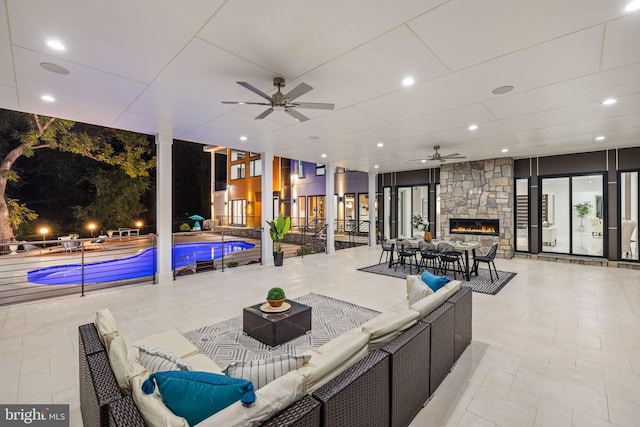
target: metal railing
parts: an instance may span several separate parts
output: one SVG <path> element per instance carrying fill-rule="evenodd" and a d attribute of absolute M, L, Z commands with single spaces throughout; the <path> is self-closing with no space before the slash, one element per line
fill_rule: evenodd
<path fill-rule="evenodd" d="M 0 246 L 0 305 L 36 300 L 46 298 L 72 294 L 84 295 L 87 291 L 142 282 L 153 282 L 154 275 L 156 235 L 134 237 L 99 238 L 12 242 Z"/>

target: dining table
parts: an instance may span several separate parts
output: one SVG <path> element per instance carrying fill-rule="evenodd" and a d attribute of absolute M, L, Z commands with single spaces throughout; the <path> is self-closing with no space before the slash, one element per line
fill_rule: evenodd
<path fill-rule="evenodd" d="M 477 241 L 455 241 L 453 240 L 449 241 L 434 239 L 431 242 L 437 247 L 438 243 L 447 243 L 453 246 L 456 251 L 464 252 L 464 273 L 466 281 L 470 281 L 471 269 L 469 259 L 469 253 L 471 253 L 474 258 L 476 255 L 475 250 L 481 246 L 481 243 Z M 419 243 L 425 240 L 421 237 L 419 238 L 393 239 L 389 242 L 395 247 L 399 245 L 399 244 L 408 243 L 409 247 L 417 249 L 419 248 Z M 392 250 L 389 266 L 390 268 L 393 264 L 393 252 Z"/>

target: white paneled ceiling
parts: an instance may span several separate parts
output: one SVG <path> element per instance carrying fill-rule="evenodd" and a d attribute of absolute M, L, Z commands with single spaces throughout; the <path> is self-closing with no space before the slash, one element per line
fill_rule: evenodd
<path fill-rule="evenodd" d="M 269 2 L 206 0 L 176 2 L 165 0 L 114 1 L 98 3 L 79 0 L 1 0 L 0 15 L 0 107 L 132 130 L 150 134 L 170 130 L 175 137 L 209 145 L 222 145 L 366 171 L 408 170 L 439 165 L 410 161 L 428 156 L 438 144 L 441 154 L 460 153 L 468 160 L 505 156 L 521 157 L 550 155 L 640 145 L 640 11 L 624 12 L 628 0 L 550 0 L 528 1 L 410 0 L 400 3 L 388 0 L 348 1 L 274 0 Z M 225 104 L 220 101 L 262 102 L 263 98 L 235 83 L 244 80 L 269 95 L 274 94 L 273 77 L 286 78 L 285 93 L 303 82 L 315 88 L 296 101 L 334 103 L 334 111 L 298 109 L 311 120 L 300 123 L 281 110 L 261 120 L 254 119 L 266 106 Z M 40 67 L 43 61 L 65 67 L 70 74 L 55 74 Z M 60 39 L 67 48 L 59 52 L 45 45 L 48 38 Z M 491 90 L 504 85 L 515 86 L 511 93 L 496 95 Z M 607 106 L 600 104 L 606 97 L 617 97 L 617 103 Z M 412 76 L 416 83 L 403 87 L 403 78 Z M 46 93 L 56 98 L 48 104 L 39 98 Z"/>

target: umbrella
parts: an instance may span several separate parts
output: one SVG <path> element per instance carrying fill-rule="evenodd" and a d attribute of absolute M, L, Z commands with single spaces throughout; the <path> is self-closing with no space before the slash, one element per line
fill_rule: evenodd
<path fill-rule="evenodd" d="M 201 216 L 196 214 L 188 217 L 190 219 L 195 221 L 193 229 L 200 229 L 200 225 L 199 221 L 206 219 Z"/>

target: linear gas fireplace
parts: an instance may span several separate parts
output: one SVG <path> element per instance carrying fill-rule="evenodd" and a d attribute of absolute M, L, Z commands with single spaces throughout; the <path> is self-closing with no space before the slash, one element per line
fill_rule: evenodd
<path fill-rule="evenodd" d="M 450 234 L 470 234 L 477 235 L 500 236 L 499 219 L 474 219 L 450 218 Z"/>

